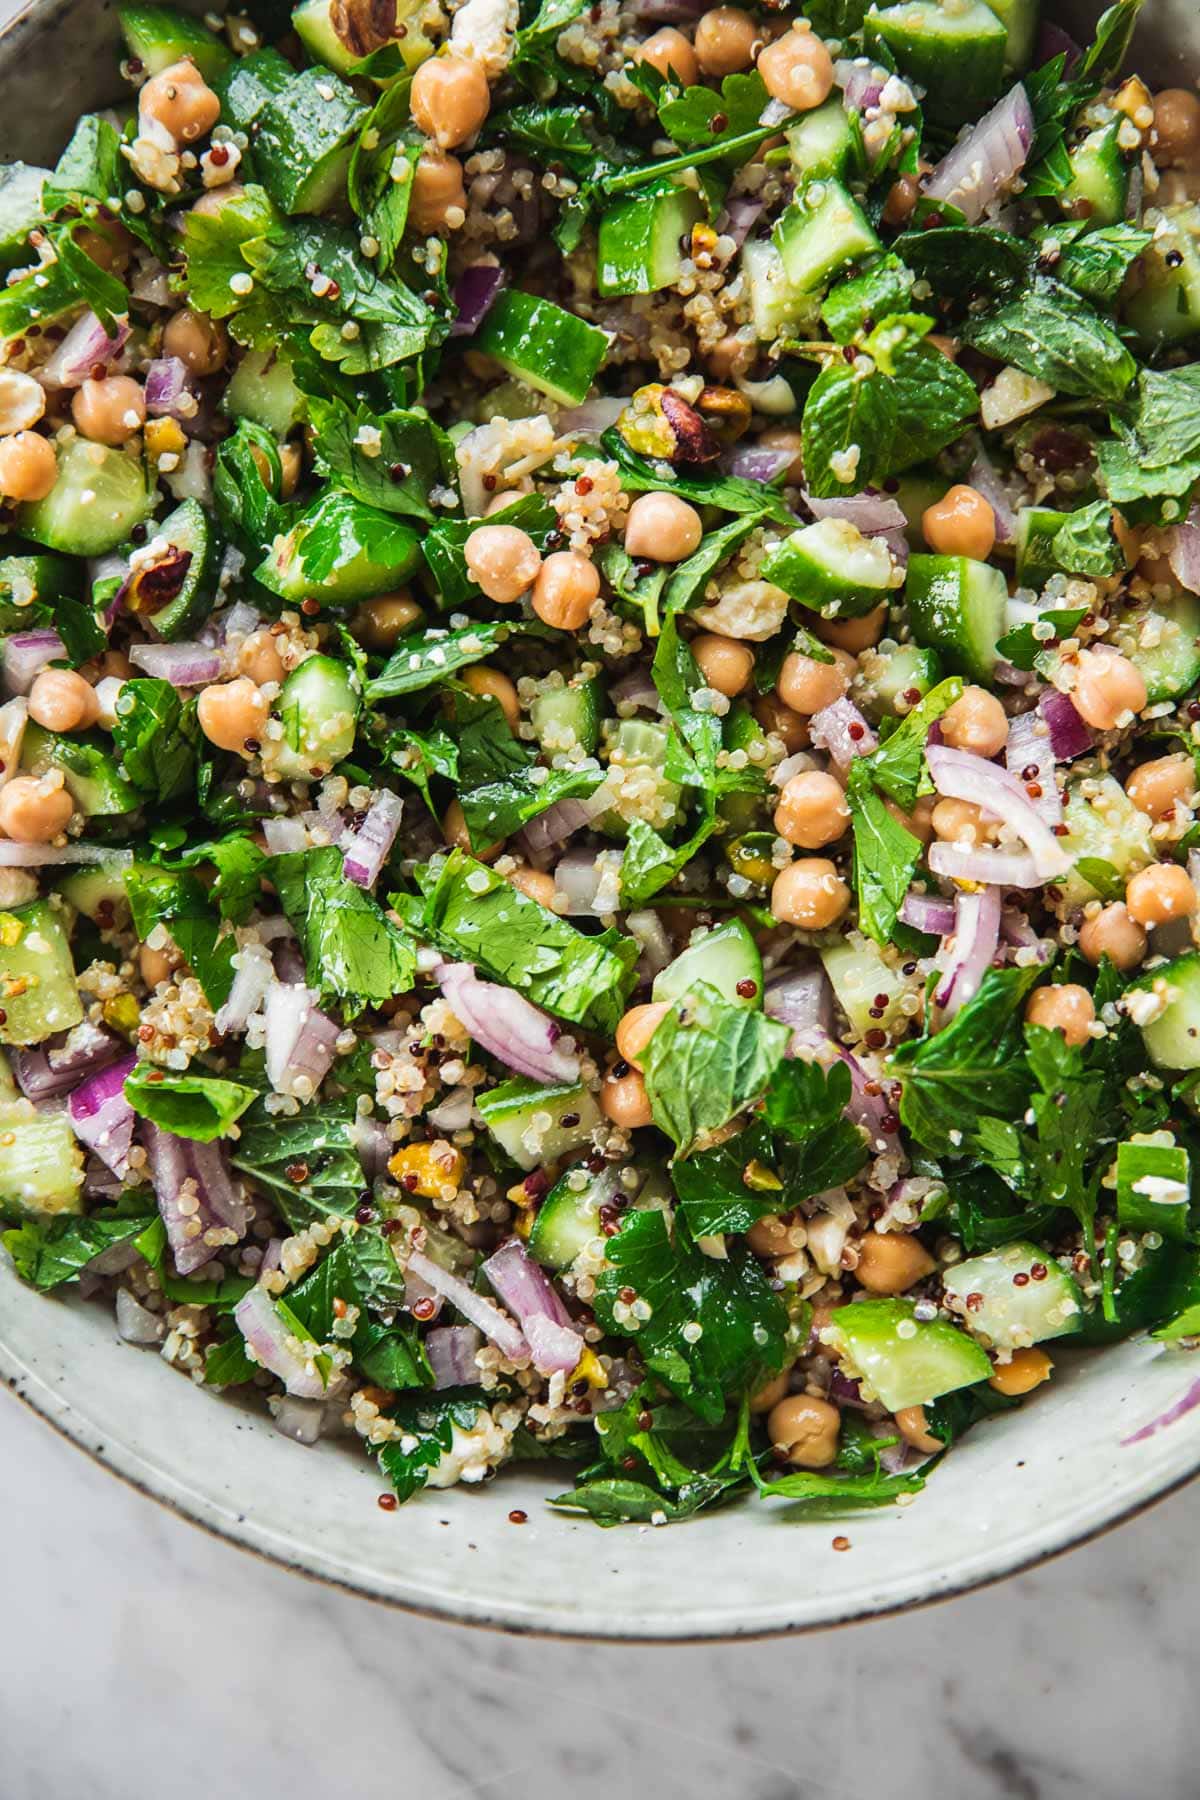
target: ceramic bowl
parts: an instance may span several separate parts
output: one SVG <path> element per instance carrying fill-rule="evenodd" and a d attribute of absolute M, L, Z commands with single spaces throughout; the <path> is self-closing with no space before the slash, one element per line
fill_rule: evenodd
<path fill-rule="evenodd" d="M 1200 1409 L 1136 1443 L 1125 1441 L 1184 1397 L 1200 1369 L 1187 1355 L 1137 1339 L 1099 1355 L 1062 1353 L 1054 1382 L 1027 1407 L 973 1431 L 910 1506 L 831 1520 L 795 1520 L 784 1507 L 745 1505 L 666 1530 L 628 1527 L 607 1531 L 546 1509 L 554 1472 L 510 1472 L 488 1490 L 427 1493 L 396 1513 L 376 1506 L 382 1479 L 357 1447 L 330 1442 L 306 1450 L 281 1438 L 265 1416 L 186 1384 L 151 1354 L 120 1342 L 111 1313 L 96 1305 L 56 1302 L 23 1289 L 5 1262 L 0 1268 L 0 1376 L 50 1423 L 133 1485 L 233 1543 L 368 1596 L 448 1619 L 509 1629 L 615 1639 L 691 1640 L 800 1630 L 872 1616 L 963 1592 L 1078 1543 L 1170 1492 L 1200 1470 Z M 52 162 L 79 112 L 112 99 L 118 33 L 112 8 L 95 0 L 35 0 L 0 34 L 0 156 Z M 1200 17 L 1194 0 L 1148 0 L 1136 66 L 1173 80 L 1200 69 Z M 1081 31 L 1100 8 L 1081 3 L 1061 9 L 1062 22 Z M 523 1527 L 508 1521 L 516 1507 L 529 1515 Z"/>

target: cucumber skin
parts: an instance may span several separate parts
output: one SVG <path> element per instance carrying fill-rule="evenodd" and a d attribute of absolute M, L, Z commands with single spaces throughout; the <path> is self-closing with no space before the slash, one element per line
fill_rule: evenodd
<path fill-rule="evenodd" d="M 500 293 L 476 335 L 475 346 L 481 353 L 492 357 L 508 372 L 569 407 L 583 403 L 607 352 L 607 335 L 548 301 L 515 288 Z"/>
<path fill-rule="evenodd" d="M 1160 1016 L 1140 1028 L 1147 1051 L 1155 1065 L 1174 1070 L 1200 1069 L 1200 952 L 1189 950 L 1166 965 L 1146 973 L 1129 984 L 1129 991 L 1153 991 L 1159 982 L 1165 982 L 1169 996 L 1167 1006 Z M 1198 1021 L 1190 1025 L 1189 1017 Z"/>
<path fill-rule="evenodd" d="M 826 1334 L 892 1413 L 910 1406 L 924 1404 L 945 1394 L 989 1378 L 993 1367 L 983 1350 L 964 1332 L 940 1319 L 922 1323 L 913 1318 L 913 1302 L 897 1298 L 863 1301 L 837 1309 Z M 900 1336 L 897 1327 L 904 1322 L 916 1326 L 911 1337 Z"/>
<path fill-rule="evenodd" d="M 570 1185 L 573 1171 L 568 1170 L 545 1198 L 535 1216 L 528 1240 L 528 1250 L 531 1257 L 543 1266 L 558 1271 L 568 1268 L 591 1239 L 600 1235 L 599 1213 L 601 1205 L 618 1191 L 618 1182 L 607 1172 L 591 1180 L 584 1189 L 576 1189 Z"/>
<path fill-rule="evenodd" d="M 333 658 L 320 654 L 307 658 L 287 676 L 278 698 L 277 711 L 285 726 L 284 740 L 272 746 L 271 770 L 284 779 L 310 779 L 315 769 L 326 772 L 349 754 L 354 744 L 359 701 L 347 666 Z M 345 721 L 337 737 L 312 736 L 334 716 Z"/>
<path fill-rule="evenodd" d="M 22 746 L 21 769 L 39 775 L 51 768 L 59 768 L 63 772 L 65 784 L 79 810 L 87 817 L 114 817 L 133 811 L 142 804 L 140 793 L 120 774 L 116 759 L 101 745 L 82 737 L 58 737 L 31 720 L 26 725 Z"/>
<path fill-rule="evenodd" d="M 32 978 L 24 992 L 7 995 L 0 1027 L 0 1043 L 20 1046 L 36 1044 L 81 1022 L 84 1015 L 76 983 L 73 958 L 60 914 L 45 901 L 40 900 L 6 915 L 19 921 L 22 933 L 14 945 L 0 943 L 0 977 Z"/>
<path fill-rule="evenodd" d="M 1139 668 L 1146 683 L 1148 704 L 1179 698 L 1190 691 L 1200 679 L 1200 601 L 1182 591 L 1176 598 L 1169 616 L 1157 606 L 1132 615 L 1133 623 L 1152 615 L 1163 617 L 1178 627 L 1177 632 L 1152 648 L 1144 649 L 1138 644 L 1136 631 L 1131 631 L 1128 642 L 1122 641 L 1126 614 L 1118 617 L 1110 641 Z"/>
<path fill-rule="evenodd" d="M 157 529 L 174 547 L 191 552 L 192 557 L 180 592 L 156 613 L 147 616 L 147 621 L 159 638 L 168 642 L 190 638 L 210 613 L 214 605 L 223 550 L 213 519 L 194 499 L 184 499 Z"/>
<path fill-rule="evenodd" d="M 948 1296 L 963 1302 L 966 1328 L 998 1349 L 1013 1349 L 1079 1332 L 1083 1322 L 1082 1298 L 1076 1281 L 1042 1248 L 1031 1243 L 1018 1241 L 955 1265 L 945 1273 L 944 1284 Z M 1014 1274 L 1027 1274 L 1037 1264 L 1046 1269 L 1042 1280 L 1031 1279 L 1019 1288 L 1012 1283 Z M 974 1311 L 965 1307 L 965 1296 L 979 1293 L 983 1303 Z M 1050 1313 L 1061 1313 L 1062 1317 L 1050 1318 Z"/>
<path fill-rule="evenodd" d="M 730 1005 L 762 1009 L 764 984 L 761 957 L 750 931 L 741 920 L 735 919 L 717 928 L 686 949 L 655 977 L 652 989 L 652 1000 L 674 1002 L 682 999 L 697 982 L 705 982 L 719 992 Z M 746 995 L 738 993 L 738 985 L 744 981 L 754 981 L 755 993 Z"/>
<path fill-rule="evenodd" d="M 231 67 L 234 61 L 233 51 L 197 20 L 172 7 L 153 5 L 120 7 L 118 17 L 131 56 L 138 57 L 151 77 L 185 56 L 192 58 L 207 82 L 212 83 Z"/>
<path fill-rule="evenodd" d="M 870 13 L 864 23 L 864 43 L 869 54 L 884 46 L 892 53 L 902 75 L 911 77 L 927 90 L 924 105 L 926 117 L 941 126 L 956 127 L 977 120 L 995 100 L 1000 90 L 1009 37 L 1001 21 L 985 6 L 980 6 L 981 23 L 986 27 L 985 13 L 995 29 L 987 28 L 984 36 L 962 34 L 952 58 L 947 55 L 947 34 L 923 28 L 930 9 L 925 0 L 916 0 L 916 4 L 892 7 L 881 13 Z M 912 13 L 912 20 L 897 15 Z"/>
<path fill-rule="evenodd" d="M 0 1105 L 0 1213 L 7 1207 L 35 1216 L 83 1213 L 83 1195 L 84 1157 L 65 1112 L 36 1113 L 28 1101 L 16 1100 Z"/>
<path fill-rule="evenodd" d="M 634 196 L 606 209 L 600 223 L 597 246 L 597 289 L 603 297 L 656 293 L 678 281 L 684 258 L 679 243 L 701 217 L 704 209 L 698 195 L 684 189 L 660 195 Z"/>
<path fill-rule="evenodd" d="M 1139 260 L 1144 273 L 1144 286 L 1123 305 L 1124 320 L 1136 332 L 1144 348 L 1153 349 L 1190 340 L 1200 334 L 1200 248 L 1193 233 L 1200 228 L 1200 209 L 1190 202 L 1165 208 L 1165 215 L 1176 228 L 1155 238 Z M 1165 258 L 1174 251 L 1184 258 L 1178 267 L 1169 267 Z"/>
<path fill-rule="evenodd" d="M 343 196 L 354 138 L 368 110 L 338 78 L 325 69 L 309 69 L 293 77 L 286 88 L 261 108 L 250 131 L 258 174 L 272 201 L 288 216 L 319 213 L 330 209 Z"/>
<path fill-rule="evenodd" d="M 1007 585 L 1001 572 L 969 558 L 919 555 L 909 557 L 906 592 L 913 634 L 919 643 L 942 653 L 950 670 L 989 683 L 997 658 L 995 645 L 1003 631 L 1003 614 L 1007 599 Z M 991 635 L 990 648 L 985 649 L 962 614 L 961 597 L 970 581 L 988 582 L 996 602 L 996 630 Z M 955 620 L 961 621 L 961 629 L 955 629 Z"/>

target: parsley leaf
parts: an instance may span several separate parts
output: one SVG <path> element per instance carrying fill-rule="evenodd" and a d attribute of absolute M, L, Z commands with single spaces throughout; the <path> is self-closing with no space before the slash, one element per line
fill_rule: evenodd
<path fill-rule="evenodd" d="M 166 679 L 135 677 L 123 682 L 114 711 L 113 740 L 124 774 L 147 798 L 165 805 L 190 793 L 193 787 L 200 734 L 194 700 L 185 699 Z"/>
<path fill-rule="evenodd" d="M 542 635 L 546 629 L 537 621 L 477 621 L 454 630 L 434 629 L 424 632 L 414 632 L 405 637 L 379 675 L 369 682 L 365 697 L 368 704 L 419 691 L 439 683 L 466 667 L 487 658 L 512 635 Z"/>
<path fill-rule="evenodd" d="M 961 695 L 964 683 L 957 677 L 951 677 L 939 683 L 899 721 L 896 727 L 864 764 L 875 786 L 882 790 L 906 812 L 910 813 L 923 787 L 925 746 L 931 726 Z"/>
<path fill-rule="evenodd" d="M 293 1229 L 301 1229 L 318 1217 L 350 1217 L 360 1203 L 366 1185 L 354 1133 L 353 1103 L 343 1101 L 311 1106 L 289 1116 L 268 1113 L 260 1100 L 242 1119 L 239 1138 L 230 1150 L 231 1165 L 266 1189 Z"/>
<path fill-rule="evenodd" d="M 974 996 L 941 1031 L 899 1045 L 891 1055 L 892 1070 L 902 1079 L 901 1120 L 917 1141 L 934 1154 L 952 1154 L 975 1129 L 983 1114 L 1010 1120 L 1024 1111 L 1032 1079 L 1025 1056 L 1021 1022 L 1026 997 L 1043 971 L 1037 967 L 989 969 Z"/>
<path fill-rule="evenodd" d="M 135 930 L 143 941 L 158 923 L 164 924 L 182 957 L 197 978 L 213 1011 L 218 1011 L 228 997 L 234 978 L 232 959 L 236 945 L 232 933 L 221 936 L 222 924 L 201 881 L 191 871 L 173 872 L 137 865 L 124 871 L 124 879 Z"/>
<path fill-rule="evenodd" d="M 167 1071 L 142 1062 L 125 1078 L 124 1093 L 134 1111 L 164 1130 L 183 1137 L 206 1142 L 223 1137 L 257 1097 L 257 1088 L 237 1081 L 204 1074 Z"/>
<path fill-rule="evenodd" d="M 297 935 L 304 954 L 309 984 L 321 994 L 337 996 L 351 1012 L 383 1003 L 411 987 L 416 967 L 414 950 L 407 938 L 385 915 L 373 897 L 343 875 L 343 850 L 334 845 L 309 850 L 289 852 L 271 858 L 267 867 L 284 911 Z"/>
<path fill-rule="evenodd" d="M 854 839 L 854 868 L 860 928 L 880 945 L 890 941 L 899 910 L 910 886 L 922 848 L 920 840 L 894 818 L 872 786 L 868 765 L 857 761 L 851 765 L 847 791 Z"/>
<path fill-rule="evenodd" d="M 775 1069 L 784 1058 L 791 1035 L 790 1029 L 756 1010 L 727 1004 L 716 990 L 701 982 L 665 1015 L 644 1053 L 644 1075 L 655 1124 L 675 1142 L 678 1156 L 703 1146 L 701 1141 L 722 1128 L 763 1094 Z"/>
<path fill-rule="evenodd" d="M 477 1388 L 451 1388 L 434 1394 L 413 1393 L 402 1396 L 386 1413 L 401 1429 L 401 1435 L 383 1444 L 377 1452 L 381 1468 L 389 1478 L 399 1501 L 404 1502 L 424 1486 L 430 1470 L 436 1467 L 445 1452 L 452 1448 L 455 1427 L 470 1432 L 482 1411 L 487 1411 L 489 1396 Z"/>
<path fill-rule="evenodd" d="M 780 495 L 768 486 L 732 476 L 683 474 L 669 463 L 645 458 L 630 448 L 618 430 L 610 427 L 601 437 L 599 454 L 618 463 L 623 490 L 631 493 L 670 491 L 687 500 L 734 514 L 754 514 L 758 520 L 769 518 L 790 528 L 794 527 L 795 519 Z"/>
<path fill-rule="evenodd" d="M 380 413 L 360 404 L 355 413 L 340 400 L 309 397 L 309 412 L 321 461 L 339 484 L 361 501 L 385 512 L 411 515 L 430 523 L 437 517 L 427 498 L 432 487 L 455 485 L 454 451 L 444 432 L 421 410 L 401 409 Z"/>
<path fill-rule="evenodd" d="M 678 90 L 667 88 L 658 107 L 659 122 L 663 130 L 681 149 L 704 148 L 737 139 L 756 130 L 770 98 L 760 73 L 753 69 L 748 73 L 737 73 L 725 76 L 719 94 L 710 88 L 698 85 Z"/>
<path fill-rule="evenodd" d="M 102 1251 L 120 1244 L 131 1243 L 151 1260 L 158 1258 L 155 1248 L 162 1225 L 158 1212 L 104 1212 L 87 1216 L 61 1215 L 24 1220 L 20 1225 L 0 1236 L 21 1280 L 43 1292 L 76 1280 L 84 1268 Z"/>

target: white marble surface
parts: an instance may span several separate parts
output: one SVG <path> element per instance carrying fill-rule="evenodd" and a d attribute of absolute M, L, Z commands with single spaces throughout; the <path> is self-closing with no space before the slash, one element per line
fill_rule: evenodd
<path fill-rule="evenodd" d="M 1197 1486 L 1085 1549 L 1003 1586 L 903 1618 L 797 1640 L 685 1649 L 632 1649 L 522 1641 L 420 1621 L 303 1581 L 211 1539 L 116 1482 L 5 1394 L 0 1398 L 0 1800 L 137 1800 L 160 1791 L 174 1800 L 376 1800 L 561 1799 L 635 1793 L 653 1800 L 1023 1800 L 1194 1800 L 1200 1788 L 1200 1710 L 1194 1696 L 1200 1564 L 1195 1554 Z"/>

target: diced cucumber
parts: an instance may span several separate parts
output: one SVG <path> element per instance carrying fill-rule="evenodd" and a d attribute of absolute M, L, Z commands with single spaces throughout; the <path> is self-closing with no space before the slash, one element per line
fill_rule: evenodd
<path fill-rule="evenodd" d="M 844 618 L 862 615 L 874 609 L 892 591 L 894 566 L 887 544 L 880 538 L 868 538 L 849 520 L 832 517 L 796 529 L 764 558 L 760 572 L 763 579 L 772 582 L 792 598 L 826 618 Z"/>
<path fill-rule="evenodd" d="M 654 1001 L 681 1001 L 700 981 L 717 990 L 730 1005 L 761 1008 L 764 982 L 761 956 L 751 932 L 739 918 L 733 918 L 707 933 L 687 948 L 655 977 L 651 993 Z"/>
<path fill-rule="evenodd" d="M 507 289 L 497 297 L 475 337 L 474 347 L 500 364 L 505 371 L 565 406 L 579 405 L 585 399 L 606 355 L 608 338 L 603 331 L 546 300 L 518 289 Z"/>
<path fill-rule="evenodd" d="M 843 102 L 840 90 L 835 90 L 833 97 L 800 117 L 785 133 L 792 167 L 798 178 L 808 178 L 824 176 L 844 177 L 848 170 L 854 174 L 862 173 L 865 160 L 859 113 L 848 111 Z"/>
<path fill-rule="evenodd" d="M 1020 73 L 1030 66 L 1035 49 L 1040 19 L 1041 0 L 988 0 L 988 5 L 1005 27 L 1007 36 L 1005 69 Z"/>
<path fill-rule="evenodd" d="M 220 98 L 222 123 L 235 130 L 247 132 L 265 105 L 284 91 L 297 72 L 277 50 L 267 47 L 237 58 L 218 82 L 215 90 Z"/>
<path fill-rule="evenodd" d="M 596 679 L 581 680 L 575 678 L 562 687 L 552 687 L 540 692 L 530 707 L 530 721 L 542 750 L 549 755 L 569 752 L 577 747 L 589 755 L 594 754 L 599 742 L 603 690 Z"/>
<path fill-rule="evenodd" d="M 1091 774 L 1086 779 L 1069 782 L 1064 805 L 1064 819 L 1069 831 L 1059 841 L 1063 850 L 1077 861 L 1083 858 L 1107 863 L 1122 882 L 1157 859 L 1150 833 L 1150 819 L 1138 810 L 1117 781 L 1109 775 Z M 1057 884 L 1067 906 L 1079 906 L 1097 897 L 1096 891 L 1074 868 Z"/>
<path fill-rule="evenodd" d="M 1200 334 L 1200 204 L 1185 203 L 1164 208 L 1163 219 L 1155 230 L 1153 241 L 1138 259 L 1143 278 L 1141 286 L 1124 305 L 1124 319 L 1148 351 L 1187 341 Z"/>
<path fill-rule="evenodd" d="M 983 1350 L 969 1336 L 944 1320 L 917 1321 L 913 1301 L 896 1298 L 856 1302 L 837 1308 L 821 1335 L 822 1341 L 839 1355 L 845 1373 L 859 1380 L 864 1396 L 876 1398 L 891 1412 L 926 1403 L 945 1394 L 989 1378 L 993 1367 Z"/>
<path fill-rule="evenodd" d="M 1116 1167 L 1118 1219 L 1122 1226 L 1138 1232 L 1157 1231 L 1162 1237 L 1180 1241 L 1188 1238 L 1191 1185 L 1190 1159 L 1187 1150 L 1177 1144 L 1171 1131 L 1164 1130 L 1138 1135 L 1118 1146 Z"/>
<path fill-rule="evenodd" d="M 197 19 L 172 7 L 159 5 L 128 5 L 118 8 L 118 17 L 130 57 L 139 61 L 151 77 L 185 57 L 192 59 L 207 82 L 213 82 L 229 68 L 235 58 L 228 46 Z"/>
<path fill-rule="evenodd" d="M 31 618 L 26 609 L 50 607 L 61 598 L 79 599 L 82 582 L 82 570 L 78 561 L 60 556 L 31 554 L 0 557 L 0 628 L 8 632 L 22 629 L 22 613 Z"/>
<path fill-rule="evenodd" d="M 42 190 L 48 173 L 45 169 L 19 162 L 0 167 L 0 273 L 21 266 L 29 266 L 28 234 L 43 221 Z"/>
<path fill-rule="evenodd" d="M 1019 585 L 1039 591 L 1059 568 L 1053 553 L 1053 540 L 1063 525 L 1065 516 L 1062 511 L 1042 506 L 1031 506 L 1018 508 L 1015 540 L 1016 556 L 1016 578 Z"/>
<path fill-rule="evenodd" d="M 663 193 L 637 195 L 621 200 L 606 210 L 600 221 L 597 249 L 597 287 L 601 295 L 610 296 L 653 293 L 677 284 L 686 254 L 690 254 L 690 233 L 705 211 L 699 195 L 693 189 L 674 187 Z"/>
<path fill-rule="evenodd" d="M 874 1029 L 888 1029 L 903 1016 L 899 1011 L 899 1002 L 909 988 L 900 972 L 888 963 L 879 947 L 856 931 L 820 948 L 819 954 L 838 1003 L 859 1041 Z"/>
<path fill-rule="evenodd" d="M 222 410 L 232 417 L 249 419 L 282 439 L 306 416 L 306 402 L 295 383 L 292 363 L 285 356 L 259 351 L 249 351 L 242 357 L 222 398 Z"/>
<path fill-rule="evenodd" d="M 886 45 L 901 72 L 926 90 L 923 106 L 926 118 L 943 127 L 956 127 L 979 118 L 998 95 L 1008 50 L 1008 32 L 996 13 L 980 0 L 955 0 L 955 4 L 935 4 L 933 0 L 907 0 L 902 4 L 869 13 L 864 23 L 864 40 L 868 53 Z"/>
<path fill-rule="evenodd" d="M 910 557 L 907 572 L 906 594 L 912 631 L 917 642 L 942 653 L 951 669 L 987 683 L 997 662 L 997 642 L 1006 629 L 1007 584 L 1002 571 L 986 563 L 963 557 L 917 555 Z"/>
<path fill-rule="evenodd" d="M 779 251 L 769 239 L 753 239 L 744 244 L 741 253 L 741 268 L 749 289 L 752 322 L 760 339 L 769 343 L 800 328 L 805 320 L 816 319 L 817 297 L 797 294 L 788 280 Z"/>
<path fill-rule="evenodd" d="M 1179 698 L 1200 682 L 1200 600 L 1180 590 L 1168 603 L 1124 610 L 1118 617 L 1107 641 L 1131 660 L 1140 671 L 1146 683 L 1148 704 Z"/>
<path fill-rule="evenodd" d="M 72 955 L 61 915 L 47 901 L 41 900 L 0 916 L 0 991 L 3 997 L 0 1043 L 11 1045 L 30 1045 L 79 1024 L 83 1017 Z"/>
<path fill-rule="evenodd" d="M 1124 219 L 1130 172 L 1118 140 L 1123 119 L 1115 119 L 1110 125 L 1090 132 L 1079 146 L 1069 153 L 1072 174 L 1070 183 L 1060 197 L 1060 203 L 1069 216 L 1083 219 L 1100 226 L 1112 225 Z"/>
<path fill-rule="evenodd" d="M 1016 1242 L 953 1266 L 943 1273 L 946 1300 L 961 1316 L 969 1331 L 996 1350 L 1011 1350 L 1077 1332 L 1082 1322 L 1082 1300 L 1077 1282 L 1048 1253 L 1029 1242 Z"/>
<path fill-rule="evenodd" d="M 30 1101 L 19 1099 L 0 1104 L 0 1213 L 7 1207 L 33 1215 L 75 1214 L 83 1212 L 84 1156 L 77 1142 L 66 1111 L 38 1113 Z"/>
<path fill-rule="evenodd" d="M 590 1144 L 592 1136 L 602 1121 L 597 1101 L 585 1086 L 544 1085 L 521 1076 L 477 1097 L 476 1103 L 489 1132 L 509 1157 L 524 1171 L 554 1161 Z"/>
<path fill-rule="evenodd" d="M 292 15 L 292 27 L 312 57 L 343 74 L 386 42 L 393 42 L 407 69 L 412 70 L 432 54 L 434 45 L 422 26 L 428 10 L 423 0 L 397 0 L 392 8 L 346 6 L 338 0 L 303 0 Z M 386 30 L 392 35 L 382 39 L 376 21 L 382 15 L 386 20 Z M 439 13 L 433 17 L 441 23 Z"/>
<path fill-rule="evenodd" d="M 810 182 L 800 190 L 775 227 L 772 238 L 781 257 L 788 284 L 796 295 L 811 294 L 822 288 L 833 275 L 848 264 L 883 248 L 863 211 L 840 182 L 832 179 Z"/>
<path fill-rule="evenodd" d="M 57 479 L 51 492 L 42 500 L 23 504 L 16 511 L 17 528 L 23 535 L 53 549 L 75 555 L 93 557 L 106 554 L 128 539 L 134 527 L 146 518 L 153 505 L 139 456 L 78 437 L 59 450 Z"/>
<path fill-rule="evenodd" d="M 121 926 L 129 917 L 128 895 L 124 879 L 125 865 L 105 865 L 82 866 L 58 880 L 58 890 L 66 900 L 103 930 Z"/>
<path fill-rule="evenodd" d="M 61 769 L 67 789 L 79 811 L 87 817 L 106 817 L 132 812 L 142 803 L 139 792 L 120 775 L 118 762 L 99 736 L 88 734 L 57 735 L 29 720 L 23 734 L 20 765 L 23 772 L 39 776 L 51 769 Z"/>
<path fill-rule="evenodd" d="M 1181 1070 L 1200 1068 L 1200 952 L 1189 951 L 1167 963 L 1145 973 L 1129 984 L 1126 994 L 1142 992 L 1153 994 L 1162 1006 L 1162 1010 L 1141 1028 L 1146 1049 L 1153 1062 L 1168 1069 Z M 1139 1018 L 1136 1006 L 1132 1016 Z"/>
<path fill-rule="evenodd" d="M 285 731 L 282 740 L 268 739 L 263 748 L 264 765 L 285 780 L 318 779 L 349 754 L 354 744 L 359 697 L 351 670 L 346 664 L 319 653 L 306 659 L 285 678 L 276 707 Z"/>
<path fill-rule="evenodd" d="M 327 70 L 312 68 L 292 77 L 286 88 L 262 106 L 251 129 L 256 171 L 271 199 L 287 215 L 316 214 L 332 209 L 344 196 L 351 152 L 367 110 L 346 85 Z"/>
<path fill-rule="evenodd" d="M 346 606 L 398 588 L 420 563 L 420 544 L 416 531 L 396 518 L 360 502 L 340 489 L 329 488 L 303 513 L 290 530 L 275 541 L 269 555 L 254 572 L 257 579 L 284 600 L 298 604 L 311 595 L 332 606 Z M 367 547 L 380 543 L 388 545 L 389 560 L 380 562 Z M 319 568 L 326 572 L 318 576 L 309 570 Z"/>
<path fill-rule="evenodd" d="M 677 819 L 682 787 L 665 773 L 670 738 L 669 729 L 655 721 L 630 719 L 607 723 L 605 729 L 607 762 L 618 770 L 638 770 L 649 779 L 637 782 L 637 791 L 631 801 L 626 801 L 619 787 L 614 790 L 614 805 L 596 821 L 598 828 L 611 835 L 625 836 L 631 817 L 645 817 L 657 830 Z M 654 790 L 652 797 L 645 791 L 652 779 Z"/>
<path fill-rule="evenodd" d="M 937 652 L 909 642 L 888 651 L 866 652 L 860 660 L 860 683 L 855 689 L 864 713 L 875 723 L 888 714 L 905 714 L 942 679 L 942 664 Z"/>
<path fill-rule="evenodd" d="M 212 610 L 216 595 L 224 546 L 211 518 L 195 499 L 184 499 L 155 530 L 155 535 L 163 538 L 172 548 L 190 557 L 179 592 L 157 611 L 146 613 L 139 603 L 136 578 L 132 585 L 133 610 L 143 614 L 157 636 L 166 641 L 192 638 Z"/>
<path fill-rule="evenodd" d="M 596 1176 L 581 1168 L 574 1168 L 567 1171 L 546 1196 L 536 1214 L 528 1240 L 528 1253 L 542 1266 L 558 1271 L 567 1269 L 593 1239 L 600 1235 L 600 1209 L 622 1192 L 619 1171 L 608 1167 Z"/>

